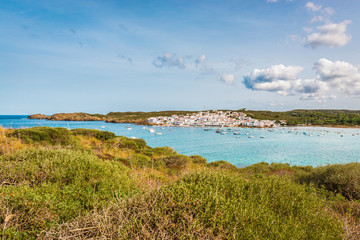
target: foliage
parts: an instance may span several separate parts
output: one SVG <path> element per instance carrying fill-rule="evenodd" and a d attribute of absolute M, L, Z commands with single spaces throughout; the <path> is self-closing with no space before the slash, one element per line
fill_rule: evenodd
<path fill-rule="evenodd" d="M 113 133 L 108 131 L 102 131 L 94 129 L 86 129 L 80 128 L 78 129 L 74 129 L 70 131 L 75 135 L 89 136 L 94 137 L 99 140 L 104 140 L 104 141 L 115 138 L 117 136 Z"/>
<path fill-rule="evenodd" d="M 64 150 L 48 150 L 50 149 L 36 150 L 32 149 L 19 152 L 9 156 L 4 156 L 0 158 L 0 181 L 2 184 L 0 187 L 0 208 L 7 209 L 17 218 L 8 227 L 13 227 L 10 232 L 18 232 L 30 236 L 34 236 L 43 230 L 54 224 L 70 220 L 80 215 L 83 215 L 93 209 L 104 207 L 109 201 L 117 196 L 123 197 L 131 195 L 136 189 L 128 176 L 128 169 L 118 162 L 105 162 L 88 153 L 80 151 Z M 0 225 L 4 220 L 6 215 L 0 215 Z"/>
<path fill-rule="evenodd" d="M 39 127 L 33 127 L 35 128 L 19 129 L 15 130 L 9 134 L 10 137 L 14 137 L 18 138 L 22 140 L 26 143 L 37 143 L 55 145 L 71 145 L 76 144 L 76 140 L 71 133 L 71 132 L 64 128 Z"/>
<path fill-rule="evenodd" d="M 230 163 L 225 161 L 214 161 L 216 162 L 212 162 L 208 163 L 208 166 L 212 168 L 222 169 L 227 170 L 237 170 L 237 167 Z"/>
<path fill-rule="evenodd" d="M 301 183 L 314 184 L 319 187 L 323 186 L 329 191 L 335 192 L 341 194 L 348 199 L 360 200 L 360 163 L 349 163 L 347 164 L 337 164 L 314 168 L 309 171 L 299 171 L 296 176 L 296 181 Z"/>
<path fill-rule="evenodd" d="M 253 118 L 259 119 L 284 120 L 285 120 L 288 125 L 308 124 L 315 125 L 360 125 L 360 111 L 344 110 L 295 110 L 283 112 L 257 111 L 248 110 L 244 113 Z"/>
<path fill-rule="evenodd" d="M 327 211 L 322 199 L 306 187 L 294 183 L 287 179 L 283 179 L 276 177 L 260 178 L 251 178 L 248 182 L 236 174 L 229 174 L 225 172 L 212 172 L 207 171 L 190 174 L 174 184 L 128 200 L 115 205 L 103 212 L 95 212 L 87 217 L 79 219 L 75 222 L 64 224 L 47 234 L 53 234 L 57 237 L 66 238 L 71 236 L 71 230 L 85 228 L 90 230 L 79 233 L 81 237 L 92 238 L 125 239 L 341 239 L 343 232 L 341 225 Z"/>

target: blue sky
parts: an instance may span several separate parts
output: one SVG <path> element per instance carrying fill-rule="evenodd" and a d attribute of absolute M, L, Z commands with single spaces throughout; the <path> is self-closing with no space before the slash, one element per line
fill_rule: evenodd
<path fill-rule="evenodd" d="M 165 1 L 109 0 L 0 0 L 0 114 L 17 114 L 71 112 L 105 113 L 112 111 L 198 110 L 207 108 L 287 110 L 301 108 L 335 108 L 360 109 L 360 17 L 358 13 L 360 1 L 354 0 L 303 1 L 299 0 L 205 0 L 201 1 L 169 0 Z"/>

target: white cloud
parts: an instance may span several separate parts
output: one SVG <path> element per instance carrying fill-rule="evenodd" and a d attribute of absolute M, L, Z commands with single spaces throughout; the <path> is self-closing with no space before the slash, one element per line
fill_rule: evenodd
<path fill-rule="evenodd" d="M 317 77 L 313 79 L 305 79 L 305 80 L 298 78 L 298 74 L 304 69 L 298 66 L 292 66 L 276 65 L 266 69 L 256 69 L 244 76 L 244 80 L 243 82 L 246 87 L 253 90 L 275 92 L 281 95 L 299 95 L 301 100 L 310 100 L 325 101 L 329 99 L 336 99 L 335 95 L 328 93 L 335 92 L 339 92 L 350 97 L 360 97 L 360 67 L 343 61 L 337 61 L 333 62 L 327 59 L 323 58 L 317 61 L 314 65 L 314 69 L 317 73 Z"/>
<path fill-rule="evenodd" d="M 153 65 L 156 67 L 161 67 L 159 68 L 166 67 L 177 67 L 180 69 L 185 69 L 185 65 L 184 58 L 181 57 L 177 58 L 176 58 L 175 54 L 174 54 L 167 52 L 160 56 L 158 57 L 153 61 Z"/>
<path fill-rule="evenodd" d="M 218 80 L 219 80 L 226 83 L 226 84 L 230 84 L 230 85 L 234 83 L 235 77 L 233 74 L 222 73 L 224 74 L 219 74 L 218 76 Z"/>
<path fill-rule="evenodd" d="M 335 10 L 333 8 L 329 7 L 328 7 L 324 9 L 323 8 L 323 13 L 330 15 L 331 15 L 335 14 Z"/>
<path fill-rule="evenodd" d="M 206 64 L 206 62 L 205 62 L 207 58 L 206 55 L 203 54 L 195 60 L 196 67 L 197 67 L 206 74 L 214 74 L 216 73 L 214 69 Z"/>
<path fill-rule="evenodd" d="M 307 2 L 306 5 L 305 5 L 308 10 L 316 12 L 322 9 L 322 6 L 320 5 L 316 5 L 315 3 L 311 2 Z"/>
<path fill-rule="evenodd" d="M 273 3 L 278 2 L 278 0 L 266 0 L 266 2 Z"/>
<path fill-rule="evenodd" d="M 360 69 L 359 67 L 346 62 L 341 61 L 337 61 L 333 62 L 327 59 L 323 58 L 314 64 L 314 68 L 318 74 L 320 79 L 328 84 L 335 89 L 349 96 L 360 96 Z"/>
<path fill-rule="evenodd" d="M 331 23 L 323 25 L 318 27 L 318 32 L 308 35 L 307 38 L 306 45 L 315 48 L 322 46 L 334 47 L 337 46 L 343 46 L 350 42 L 352 37 L 350 36 L 352 35 L 347 34 L 347 25 L 351 23 L 350 19 L 337 24 L 335 23 Z"/>
<path fill-rule="evenodd" d="M 274 65 L 269 68 L 265 69 L 255 69 L 250 73 L 244 76 L 244 83 L 247 88 L 254 90 L 260 90 L 267 91 L 276 92 L 283 95 L 289 95 L 293 84 L 292 82 L 296 80 L 299 73 L 303 71 L 303 68 L 299 66 L 285 66 L 281 64 L 279 65 Z"/>
<path fill-rule="evenodd" d="M 311 24 L 318 22 L 323 22 L 324 20 L 325 19 L 321 16 L 316 16 L 312 18 L 309 22 Z"/>

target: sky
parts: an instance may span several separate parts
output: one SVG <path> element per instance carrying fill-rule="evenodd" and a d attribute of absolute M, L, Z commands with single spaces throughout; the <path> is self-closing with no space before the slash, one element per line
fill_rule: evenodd
<path fill-rule="evenodd" d="M 21 114 L 71 112 L 106 113 L 113 111 L 156 111 L 165 110 L 246 109 L 283 111 L 294 109 L 360 109 L 360 0 L 315 0 L 311 1 L 291 0 L 86 0 L 0 0 L 0 114 Z"/>

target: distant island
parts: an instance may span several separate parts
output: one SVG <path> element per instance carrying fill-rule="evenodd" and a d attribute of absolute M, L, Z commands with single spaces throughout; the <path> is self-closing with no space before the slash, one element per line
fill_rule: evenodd
<path fill-rule="evenodd" d="M 226 113 L 234 115 L 245 116 L 259 123 L 264 120 L 273 121 L 274 124 L 280 124 L 284 126 L 318 126 L 341 127 L 360 127 L 360 110 L 300 110 L 294 110 L 282 112 L 246 110 L 248 109 L 241 109 L 239 110 L 218 110 Z M 75 113 L 57 113 L 50 116 L 42 114 L 34 114 L 27 117 L 30 119 L 42 119 L 58 121 L 103 121 L 111 123 L 130 123 L 142 125 L 155 125 L 154 118 L 178 116 L 182 117 L 200 113 L 197 111 L 157 111 L 155 112 L 111 112 L 105 115 L 103 114 Z M 217 110 L 211 111 L 202 111 L 204 112 L 213 113 Z M 246 126 L 246 124 L 242 124 L 241 126 Z"/>

